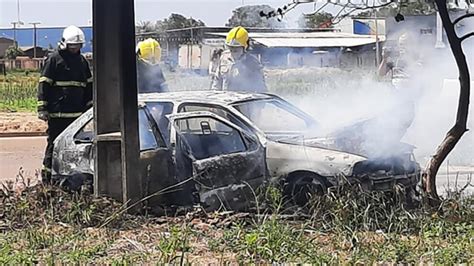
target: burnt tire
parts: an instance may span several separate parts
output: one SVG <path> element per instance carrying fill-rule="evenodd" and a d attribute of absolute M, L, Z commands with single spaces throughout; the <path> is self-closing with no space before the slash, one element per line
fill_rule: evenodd
<path fill-rule="evenodd" d="M 327 191 L 327 187 L 323 179 L 316 175 L 309 173 L 303 173 L 289 177 L 287 182 L 284 187 L 284 194 L 294 203 L 299 206 L 304 206 L 315 196 L 321 196 L 325 195 Z"/>

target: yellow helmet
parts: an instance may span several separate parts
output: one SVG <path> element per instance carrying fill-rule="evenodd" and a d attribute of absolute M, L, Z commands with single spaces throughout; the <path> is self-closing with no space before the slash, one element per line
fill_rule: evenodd
<path fill-rule="evenodd" d="M 248 44 L 249 36 L 247 31 L 244 27 L 240 26 L 236 27 L 235 27 L 228 32 L 225 43 L 227 46 L 234 47 L 241 47 L 248 48 Z"/>
<path fill-rule="evenodd" d="M 160 61 L 161 57 L 161 49 L 160 45 L 158 41 L 152 38 L 145 39 L 147 40 L 142 41 L 137 44 L 137 51 L 136 51 L 140 59 L 146 60 L 149 61 L 156 62 Z"/>

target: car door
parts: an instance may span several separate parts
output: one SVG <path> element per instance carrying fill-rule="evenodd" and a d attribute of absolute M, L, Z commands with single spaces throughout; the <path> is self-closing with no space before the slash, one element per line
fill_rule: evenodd
<path fill-rule="evenodd" d="M 143 181 L 142 186 L 145 196 L 151 196 L 148 200 L 149 206 L 160 205 L 167 205 L 173 203 L 172 194 L 168 193 L 156 193 L 162 191 L 176 183 L 174 176 L 174 167 L 170 150 L 165 143 L 162 135 L 155 121 L 145 105 L 138 109 L 138 124 L 140 152 L 139 165 L 139 171 Z M 55 142 L 53 164 L 53 173 L 59 178 L 80 174 L 85 174 L 91 177 L 94 173 L 94 138 L 93 117 L 91 109 L 76 121 L 61 134 Z"/>
<path fill-rule="evenodd" d="M 196 112 L 183 113 L 169 116 L 176 131 L 176 156 L 178 172 L 186 172 L 180 176 L 187 179 L 192 176 L 198 200 L 208 209 L 214 210 L 223 207 L 236 210 L 247 209 L 255 200 L 255 190 L 265 182 L 267 170 L 265 160 L 265 149 L 256 136 L 225 119 L 213 113 L 200 111 Z"/>
<path fill-rule="evenodd" d="M 139 168 L 143 183 L 142 186 L 144 194 L 149 197 L 147 201 L 149 207 L 155 207 L 159 205 L 169 205 L 174 203 L 175 194 L 167 192 L 166 189 L 172 187 L 176 182 L 174 175 L 174 166 L 171 151 L 166 144 L 156 122 L 146 106 L 139 108 L 138 112 L 140 156 L 139 161 Z"/>
<path fill-rule="evenodd" d="M 57 137 L 54 143 L 53 154 L 53 165 L 52 163 L 53 178 L 59 178 L 66 176 L 70 176 L 76 174 L 86 174 L 92 176 L 94 167 L 93 143 L 94 135 L 92 115 L 92 110 L 89 110 L 70 125 Z"/>

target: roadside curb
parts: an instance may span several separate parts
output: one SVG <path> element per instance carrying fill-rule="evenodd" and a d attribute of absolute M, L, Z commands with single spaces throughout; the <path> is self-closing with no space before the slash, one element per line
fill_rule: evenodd
<path fill-rule="evenodd" d="M 6 132 L 4 133 L 0 133 L 0 138 L 4 138 L 19 137 L 33 137 L 46 136 L 48 135 L 44 132 Z"/>

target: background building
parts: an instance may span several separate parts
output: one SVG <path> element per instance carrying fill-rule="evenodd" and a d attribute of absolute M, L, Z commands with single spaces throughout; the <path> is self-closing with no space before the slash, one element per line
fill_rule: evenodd
<path fill-rule="evenodd" d="M 258 28 L 248 28 L 251 47 L 249 52 L 257 56 L 266 67 L 291 67 L 306 66 L 329 67 L 340 67 L 342 58 L 346 60 L 345 66 L 357 65 L 359 67 L 375 67 L 375 36 L 369 35 L 360 35 L 342 32 L 338 29 L 280 29 Z M 224 48 L 224 43 L 227 32 L 232 28 L 224 27 L 194 27 L 167 31 L 160 33 L 151 33 L 137 34 L 138 40 L 150 37 L 158 39 L 161 43 L 164 61 L 170 66 L 193 70 L 197 72 L 207 73 L 214 51 Z M 380 35 L 378 40 L 383 42 L 384 36 Z"/>
<path fill-rule="evenodd" d="M 5 53 L 8 48 L 15 45 L 15 44 L 14 40 L 9 38 L 3 37 L 0 36 L 0 58 L 4 58 L 5 57 Z"/>
<path fill-rule="evenodd" d="M 62 37 L 62 33 L 65 27 L 37 27 L 36 30 L 37 46 L 42 47 L 48 49 L 53 49 L 57 48 L 58 43 Z M 21 27 L 15 30 L 12 28 L 0 28 L 0 38 L 6 38 L 14 40 L 16 34 L 16 40 L 19 47 L 32 47 L 34 44 L 34 30 L 32 27 L 26 28 Z M 79 28 L 81 28 L 85 34 L 86 42 L 84 46 L 81 51 L 84 53 L 92 52 L 92 26 L 84 26 Z M 0 55 L 3 50 L 0 46 Z"/>

